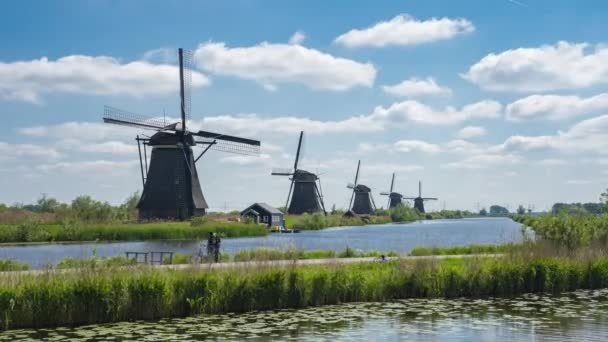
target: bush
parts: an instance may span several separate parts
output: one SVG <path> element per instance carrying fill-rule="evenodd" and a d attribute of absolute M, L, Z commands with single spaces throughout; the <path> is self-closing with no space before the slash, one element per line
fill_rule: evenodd
<path fill-rule="evenodd" d="M 412 222 L 421 219 L 420 213 L 415 209 L 405 205 L 401 204 L 391 209 L 390 217 L 393 222 Z"/>

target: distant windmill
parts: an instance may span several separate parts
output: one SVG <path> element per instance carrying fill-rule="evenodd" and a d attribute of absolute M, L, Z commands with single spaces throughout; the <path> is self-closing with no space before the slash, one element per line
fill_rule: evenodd
<path fill-rule="evenodd" d="M 301 155 L 302 144 L 304 133 L 301 130 L 293 169 L 274 169 L 271 174 L 277 176 L 290 176 L 291 183 L 286 202 L 287 214 L 297 214 L 321 212 L 326 213 L 324 205 L 320 178 L 315 174 L 298 168 L 298 166 Z"/>
<path fill-rule="evenodd" d="M 438 198 L 422 197 L 422 184 L 420 180 L 419 183 L 419 193 L 418 197 L 408 197 L 404 199 L 414 200 L 414 208 L 418 210 L 419 212 L 424 213 L 425 213 L 424 205 L 424 201 L 431 200 L 438 200 Z"/>
<path fill-rule="evenodd" d="M 371 192 L 370 188 L 362 184 L 359 184 L 358 181 L 360 166 L 360 161 L 359 159 L 357 167 L 354 183 L 349 183 L 346 187 L 353 190 L 353 191 L 349 205 L 349 212 L 351 211 L 356 214 L 365 215 L 369 215 L 373 214 L 376 208 Z"/>
<path fill-rule="evenodd" d="M 387 208 L 393 208 L 397 206 L 402 203 L 403 195 L 394 191 L 395 173 L 393 173 L 390 188 L 391 189 L 387 192 L 381 192 L 380 195 L 384 196 L 388 196 L 388 204 Z"/>
<path fill-rule="evenodd" d="M 106 106 L 104 110 L 103 122 L 107 123 L 131 126 L 157 131 L 149 138 L 135 138 L 138 144 L 143 191 L 137 206 L 140 219 L 187 219 L 194 215 L 204 215 L 208 206 L 202 191 L 195 163 L 210 149 L 241 154 L 259 154 L 260 141 L 204 131 L 192 132 L 187 131 L 186 120 L 190 118 L 190 96 L 189 87 L 191 79 L 191 72 L 187 64 L 191 61 L 190 54 L 186 53 L 180 47 L 178 51 L 181 110 L 181 121 L 168 124 L 164 118 L 151 118 Z M 198 144 L 205 146 L 200 154 L 195 158 L 192 147 Z M 146 146 L 152 146 L 149 168 L 147 159 Z M 145 167 L 141 156 L 141 144 L 143 142 Z"/>

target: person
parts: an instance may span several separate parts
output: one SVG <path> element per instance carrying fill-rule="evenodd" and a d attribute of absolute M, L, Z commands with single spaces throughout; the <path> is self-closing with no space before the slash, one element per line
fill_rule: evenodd
<path fill-rule="evenodd" d="M 219 235 L 215 234 L 214 249 L 214 259 L 216 263 L 219 262 L 220 250 L 221 239 L 220 239 Z"/>
<path fill-rule="evenodd" d="M 214 253 L 215 235 L 214 231 L 213 233 L 212 231 L 210 234 L 209 232 L 209 237 L 207 243 L 207 256 L 209 261 Z"/>

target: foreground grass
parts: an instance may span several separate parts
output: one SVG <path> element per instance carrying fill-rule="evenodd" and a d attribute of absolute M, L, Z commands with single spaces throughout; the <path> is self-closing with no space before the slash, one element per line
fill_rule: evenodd
<path fill-rule="evenodd" d="M 480 244 L 470 244 L 472 245 L 445 247 L 424 247 L 418 246 L 410 251 L 409 255 L 414 256 L 446 255 L 460 255 L 483 254 L 494 254 L 505 253 L 513 251 L 522 245 L 510 244 L 506 244 L 494 245 L 490 244 L 486 245 Z"/>
<path fill-rule="evenodd" d="M 0 276 L 0 315 L 5 328 L 63 326 L 167 317 L 181 317 L 189 315 L 304 307 L 363 301 L 387 301 L 403 298 L 466 297 L 505 296 L 533 292 L 557 292 L 608 287 L 608 258 L 602 257 L 588 260 L 565 258 L 525 258 L 513 256 L 507 258 L 493 259 L 461 259 L 377 262 L 348 265 L 316 265 L 293 267 L 255 267 L 240 269 L 175 271 L 136 267 L 129 268 L 87 269 L 78 272 L 38 275 Z"/>
<path fill-rule="evenodd" d="M 70 224 L 45 224 L 35 221 L 30 221 L 17 225 L 0 225 L 0 243 L 21 242 L 47 242 L 70 241 L 93 241 L 97 240 L 110 241 L 128 241 L 170 239 L 194 239 L 207 238 L 211 232 L 215 232 L 225 237 L 230 238 L 250 236 L 262 236 L 267 234 L 267 229 L 260 225 L 231 222 L 208 222 L 198 225 L 193 225 L 189 222 L 169 222 L 138 224 L 134 223 L 126 224 L 80 224 L 76 223 Z"/>
<path fill-rule="evenodd" d="M 333 258 L 347 258 L 370 257 L 379 257 L 382 255 L 394 257 L 400 255 L 396 252 L 392 251 L 385 252 L 373 250 L 371 251 L 359 251 L 348 247 L 345 249 L 338 252 L 331 250 L 306 250 L 290 249 L 284 250 L 269 248 L 259 248 L 252 250 L 246 250 L 237 252 L 232 259 L 234 261 L 257 261 L 280 260 L 322 259 Z"/>

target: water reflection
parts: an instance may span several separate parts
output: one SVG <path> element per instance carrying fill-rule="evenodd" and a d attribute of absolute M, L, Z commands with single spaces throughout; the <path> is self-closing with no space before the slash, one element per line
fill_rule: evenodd
<path fill-rule="evenodd" d="M 438 341 L 517 341 L 531 340 L 554 341 L 608 341 L 608 290 L 578 291 L 557 296 L 547 295 L 529 295 L 508 299 L 495 298 L 446 300 L 442 299 L 418 299 L 404 300 L 388 303 L 357 303 L 296 310 L 288 310 L 191 317 L 183 319 L 170 319 L 153 322 L 135 322 L 88 326 L 75 329 L 63 328 L 58 329 L 10 331 L 0 335 L 0 340 L 66 340 L 81 341 L 124 340 L 171 341 L 196 340 L 291 340 L 306 341 L 329 340 L 339 341 L 370 340 L 398 341 L 405 340 Z"/>

